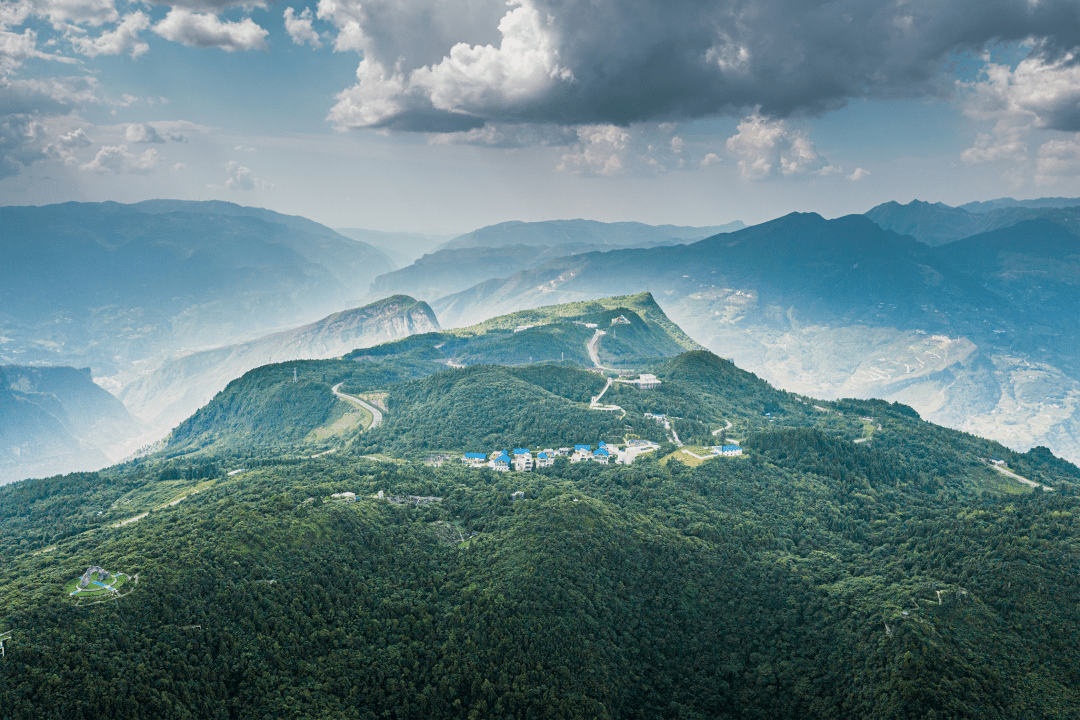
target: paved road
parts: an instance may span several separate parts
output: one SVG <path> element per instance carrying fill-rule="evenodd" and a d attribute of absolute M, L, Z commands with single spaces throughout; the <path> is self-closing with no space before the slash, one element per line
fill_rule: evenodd
<path fill-rule="evenodd" d="M 1053 491 L 1054 489 L 1023 477 L 1016 474 L 1011 471 L 999 466 L 991 464 L 991 467 L 1000 473 L 1029 486 L 1033 487 L 1037 487 L 1041 486 L 1045 491 Z"/>
<path fill-rule="evenodd" d="M 368 429 L 372 429 L 378 426 L 382 423 L 383 417 L 382 413 L 379 409 L 368 403 L 358 398 L 338 392 L 343 383 L 339 383 L 333 387 L 332 391 L 335 396 L 341 399 L 352 403 L 366 410 L 372 414 L 373 418 L 372 423 Z"/>
<path fill-rule="evenodd" d="M 712 435 L 715 436 L 719 435 L 721 431 L 727 430 L 732 428 L 732 424 L 731 421 L 726 421 L 726 427 L 718 429 L 712 432 Z"/>

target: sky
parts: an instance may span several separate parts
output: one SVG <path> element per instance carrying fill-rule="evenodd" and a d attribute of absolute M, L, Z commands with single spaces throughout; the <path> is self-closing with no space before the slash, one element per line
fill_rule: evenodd
<path fill-rule="evenodd" d="M 245 1 L 0 0 L 0 205 L 45 204 L 75 200 L 132 202 L 149 198 L 220 199 L 309 217 L 331 226 L 447 234 L 508 220 L 575 218 L 697 225 L 762 221 L 793 211 L 814 211 L 830 217 L 867 210 L 880 202 L 918 199 L 956 204 L 1000 197 L 1080 196 L 1080 4 L 1073 0 L 980 0 L 877 0 L 319 0 L 310 3 Z"/>

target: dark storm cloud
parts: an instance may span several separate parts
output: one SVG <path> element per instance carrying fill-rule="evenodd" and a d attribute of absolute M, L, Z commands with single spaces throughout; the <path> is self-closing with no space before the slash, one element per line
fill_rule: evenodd
<path fill-rule="evenodd" d="M 452 50 L 443 28 L 416 58 L 387 38 L 417 30 L 377 21 L 385 16 L 373 13 L 362 21 L 368 62 L 396 68 L 402 88 L 395 110 L 370 123 L 371 113 L 338 114 L 341 126 L 386 125 L 412 129 L 445 129 L 445 119 L 435 122 L 436 115 L 462 115 L 485 120 L 571 124 L 676 120 L 740 113 L 759 106 L 762 114 L 774 117 L 825 112 L 858 97 L 911 97 L 940 92 L 944 85 L 935 82 L 949 58 L 960 52 L 979 52 L 992 43 L 1035 42 L 1034 54 L 1049 62 L 1063 60 L 1080 45 L 1080 4 L 1075 0 L 902 0 L 893 2 L 764 0 L 750 1 L 533 0 L 504 11 L 499 40 L 460 38 L 465 44 Z M 367 100 L 360 81 L 348 101 L 358 106 Z M 1079 111 L 1067 107 L 1057 114 L 1070 126 Z M 447 4 L 467 13 L 469 2 Z M 380 54 L 382 47 L 393 47 L 398 55 Z M 343 117 L 364 118 L 362 122 L 340 121 Z"/>

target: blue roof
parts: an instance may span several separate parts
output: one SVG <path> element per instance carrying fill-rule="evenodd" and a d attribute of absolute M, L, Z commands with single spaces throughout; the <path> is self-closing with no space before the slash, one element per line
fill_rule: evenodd
<path fill-rule="evenodd" d="M 540 452 L 538 455 L 539 460 L 540 459 L 547 459 L 548 455 L 544 452 Z"/>
<path fill-rule="evenodd" d="M 591 450 L 591 445 L 575 445 L 574 448 L 575 451 L 580 450 Z"/>
<path fill-rule="evenodd" d="M 528 449 L 524 449 L 518 448 L 513 450 L 513 454 L 516 455 L 531 454 L 531 451 Z"/>
<path fill-rule="evenodd" d="M 496 462 L 505 462 L 509 463 L 510 461 L 510 457 L 506 454 L 504 453 L 495 459 Z"/>
<path fill-rule="evenodd" d="M 726 445 L 722 447 L 723 451 L 730 451 L 742 449 L 741 446 L 735 445 Z"/>
<path fill-rule="evenodd" d="M 600 441 L 599 443 L 599 447 L 602 448 L 606 445 L 604 441 Z"/>
<path fill-rule="evenodd" d="M 469 459 L 483 459 L 487 456 L 481 453 L 470 453 L 465 453 L 465 457 Z"/>
<path fill-rule="evenodd" d="M 602 448 L 600 448 L 600 449 L 596 451 L 595 455 L 607 456 L 610 454 L 606 449 Z"/>

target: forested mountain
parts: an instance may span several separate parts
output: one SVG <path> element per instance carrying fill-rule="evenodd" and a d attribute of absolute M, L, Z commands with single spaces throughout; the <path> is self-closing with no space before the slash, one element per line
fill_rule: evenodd
<path fill-rule="evenodd" d="M 362 307 L 336 313 L 309 325 L 273 334 L 248 342 L 190 354 L 168 362 L 124 387 L 119 396 L 133 413 L 162 436 L 207 402 L 230 382 L 253 368 L 276 362 L 337 357 L 358 348 L 362 348 L 419 333 L 429 333 L 441 329 L 429 305 L 399 294 Z"/>
<path fill-rule="evenodd" d="M 376 248 L 344 237 L 310 220 L 219 202 L 150 201 L 133 205 L 110 203 L 68 203 L 49 207 L 0 207 L 0 250 L 5 260 L 0 266 L 0 361 L 16 364 L 72 364 L 92 367 L 96 376 L 111 376 L 134 363 L 180 349 L 234 343 L 337 311 L 364 296 L 372 279 L 392 268 L 390 263 Z"/>
<path fill-rule="evenodd" d="M 618 382 L 604 395 L 626 412 L 589 410 L 589 399 L 606 381 L 598 374 L 559 364 L 437 369 L 416 336 L 380 358 L 309 361 L 260 367 L 241 378 L 182 426 L 164 452 L 104 471 L 24 482 L 0 489 L 0 631 L 13 631 L 0 677 L 0 701 L 8 717 L 463 718 L 485 717 L 710 718 L 1068 718 L 1080 701 L 1079 582 L 1080 470 L 1040 448 L 1021 455 L 990 441 L 923 422 L 909 407 L 875 400 L 819 401 L 781 391 L 707 351 L 652 359 L 661 387 L 644 391 Z M 565 462 L 529 473 L 465 469 L 455 460 L 460 451 L 625 439 L 648 436 L 664 443 L 629 466 Z M 668 442 L 669 431 L 644 415 L 663 412 L 687 443 L 709 442 L 723 428 L 742 443 L 744 456 L 701 460 Z M 341 424 L 338 387 L 385 406 L 381 426 L 320 435 L 319 429 Z M 124 576 L 118 593 L 69 595 L 90 564 Z M 993 457 L 1038 487 L 1034 490 L 987 463 Z M 419 462 L 442 451 L 456 455 L 441 468 Z M 580 315 L 580 307 L 546 310 L 546 319 Z"/>
<path fill-rule="evenodd" d="M 929 419 L 998 439 L 1020 450 L 1043 444 L 1071 459 L 1080 459 L 1080 370 L 1074 349 L 1080 340 L 1074 319 L 1061 316 L 1069 304 L 1078 237 L 1063 210 L 1036 211 L 1059 214 L 966 239 L 956 251 L 947 246 L 935 249 L 877 226 L 862 215 L 826 220 L 814 214 L 796 214 L 689 245 L 592 253 L 557 259 L 502 280 L 490 280 L 432 303 L 444 327 L 477 322 L 486 316 L 544 304 L 633 292 L 647 286 L 675 321 L 706 346 L 784 388 L 821 397 L 879 397 L 908 403 Z M 1019 295 L 1010 271 L 1039 281 Z M 1036 242 L 1036 230 L 1048 239 Z"/>
<path fill-rule="evenodd" d="M 97 470 L 109 463 L 105 453 L 110 447 L 109 440 L 116 443 L 138 434 L 138 427 L 119 401 L 94 384 L 86 372 L 66 367 L 34 368 L 0 365 L 0 485 L 21 479 L 77 470 Z M 99 438 L 104 441 L 101 447 L 95 446 L 91 440 Z"/>
<path fill-rule="evenodd" d="M 1008 197 L 987 201 L 979 201 L 967 203 L 958 207 L 973 213 L 980 213 L 1002 208 L 1018 207 L 1025 208 L 1059 208 L 1080 207 L 1080 198 L 1048 197 L 1034 199 L 1018 200 Z"/>
<path fill-rule="evenodd" d="M 677 244 L 694 241 L 720 233 L 729 232 L 746 227 L 740 220 L 718 226 L 690 227 L 668 225 L 652 226 L 634 222 L 618 222 L 608 223 L 589 220 L 575 219 L 532 222 L 511 221 L 478 229 L 443 243 L 437 250 L 477 247 L 499 247 L 509 245 L 524 245 L 532 247 L 552 247 L 560 245 L 590 245 L 609 248 L 646 247 Z"/>

